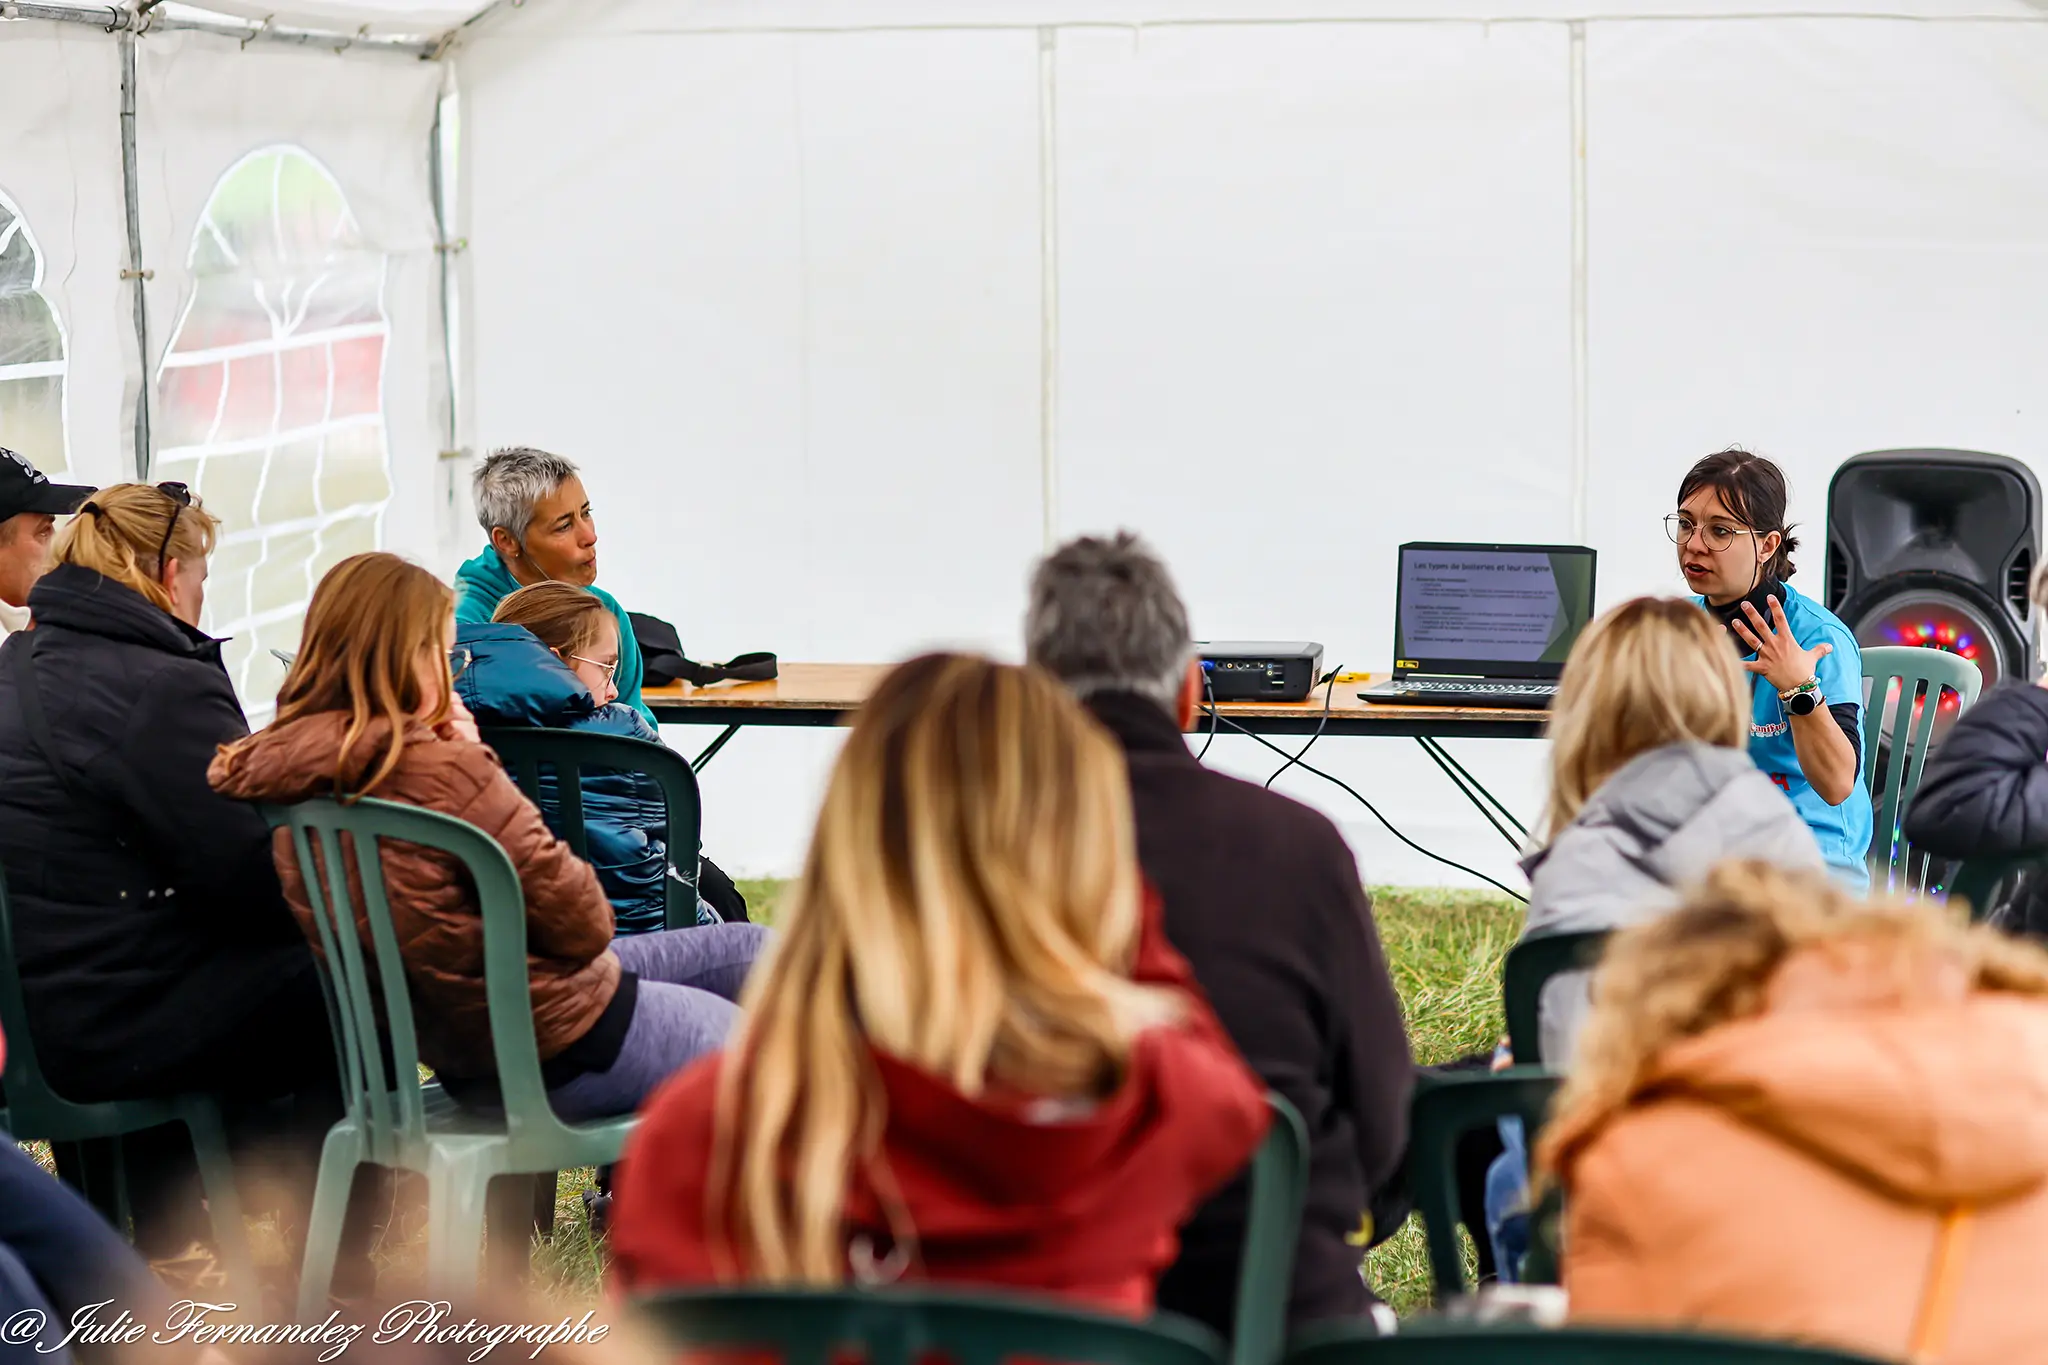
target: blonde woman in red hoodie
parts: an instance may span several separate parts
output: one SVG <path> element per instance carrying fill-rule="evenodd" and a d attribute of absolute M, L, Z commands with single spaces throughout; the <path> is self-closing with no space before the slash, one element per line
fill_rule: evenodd
<path fill-rule="evenodd" d="M 813 1285 L 935 1279 L 1040 1291 L 1135 1315 L 1150 1310 L 1156 1278 L 1175 1258 L 1175 1231 L 1200 1201 L 1245 1163 L 1266 1127 L 1262 1088 L 1238 1056 L 1159 928 L 1157 899 L 1141 884 L 1121 753 L 1059 685 L 1039 672 L 957 655 L 928 655 L 894 669 L 867 703 L 836 767 L 780 939 L 743 998 L 744 1022 L 727 1049 L 672 1080 L 649 1104 L 619 1176 L 611 1242 L 619 1285 L 629 1289 L 744 1282 Z"/>

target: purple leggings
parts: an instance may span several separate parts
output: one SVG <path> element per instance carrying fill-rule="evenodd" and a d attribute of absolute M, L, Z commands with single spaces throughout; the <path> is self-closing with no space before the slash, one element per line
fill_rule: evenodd
<path fill-rule="evenodd" d="M 587 1073 L 549 1092 L 549 1104 L 563 1121 L 578 1122 L 633 1112 L 663 1081 L 698 1057 L 720 1048 L 739 1014 L 734 1002 L 771 931 L 752 923 L 722 923 L 615 938 L 612 948 L 625 969 L 640 978 L 634 1012 L 618 1057 L 607 1071 Z"/>

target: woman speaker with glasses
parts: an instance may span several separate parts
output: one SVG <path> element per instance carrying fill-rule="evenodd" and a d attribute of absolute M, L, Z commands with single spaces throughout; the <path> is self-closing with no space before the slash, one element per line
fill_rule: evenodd
<path fill-rule="evenodd" d="M 1861 779 L 1862 729 L 1862 664 L 1855 636 L 1834 614 L 1790 585 L 1797 542 L 1786 523 L 1787 483 L 1781 471 L 1767 459 L 1734 447 L 1703 458 L 1686 474 L 1678 492 L 1678 510 L 1664 520 L 1683 575 L 1703 607 L 1726 627 L 1744 659 L 1752 690 L 1749 750 L 1753 762 L 1790 797 L 1839 881 L 1860 890 L 1868 887 L 1866 860 L 1873 833 L 1872 805 Z"/>
<path fill-rule="evenodd" d="M 249 733 L 216 640 L 197 629 L 218 524 L 183 484 L 119 484 L 94 493 L 56 536 L 52 569 L 31 591 L 34 626 L 0 647 L 0 851 L 32 1039 L 47 1082 L 64 1098 L 84 1102 L 204 1092 L 220 1096 L 241 1136 L 303 1157 L 306 1195 L 323 1132 L 342 1112 L 327 1014 L 313 962 L 282 895 L 265 822 L 252 808 L 214 795 L 206 778 L 216 748 Z M 137 1242 L 149 1257 L 175 1256 L 206 1232 L 181 1131 L 162 1130 L 127 1140 Z"/>
<path fill-rule="evenodd" d="M 503 598 L 489 624 L 458 624 L 457 651 L 468 655 L 468 668 L 458 671 L 456 689 L 480 726 L 571 729 L 660 743 L 659 733 L 640 712 L 620 702 L 617 684 L 621 641 L 616 617 L 589 591 L 564 583 L 542 583 L 520 589 Z M 658 784 L 642 773 L 597 769 L 583 774 L 581 789 L 588 853 L 616 915 L 617 931 L 623 935 L 660 931 L 665 925 L 666 885 L 671 869 L 665 798 Z M 745 901 L 720 871 L 705 862 L 699 873 L 708 890 L 696 906 L 699 925 L 747 919 Z M 673 850 L 676 857 L 695 858 L 694 848 Z M 544 802 L 543 811 L 552 821 L 556 813 Z"/>

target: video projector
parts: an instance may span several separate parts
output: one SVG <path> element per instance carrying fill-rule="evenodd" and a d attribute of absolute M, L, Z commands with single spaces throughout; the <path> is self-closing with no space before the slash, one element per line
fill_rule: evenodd
<path fill-rule="evenodd" d="M 1224 642 L 1197 642 L 1196 646 L 1207 679 L 1210 699 L 1217 701 L 1301 701 L 1310 696 L 1322 668 L 1323 646 L 1315 642 L 1228 641 Z"/>

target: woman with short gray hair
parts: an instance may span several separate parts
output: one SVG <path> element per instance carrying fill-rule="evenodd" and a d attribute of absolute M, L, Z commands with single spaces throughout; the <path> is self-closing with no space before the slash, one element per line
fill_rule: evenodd
<path fill-rule="evenodd" d="M 486 549 L 458 569 L 456 620 L 463 625 L 488 625 L 499 603 L 518 588 L 544 582 L 564 582 L 592 592 L 618 620 L 619 646 L 616 676 L 617 700 L 655 721 L 642 696 L 643 660 L 627 611 L 615 598 L 597 586 L 597 534 L 589 500 L 576 465 L 565 458 L 530 447 L 512 447 L 493 452 L 474 472 L 473 489 L 477 520 L 489 539 Z"/>

